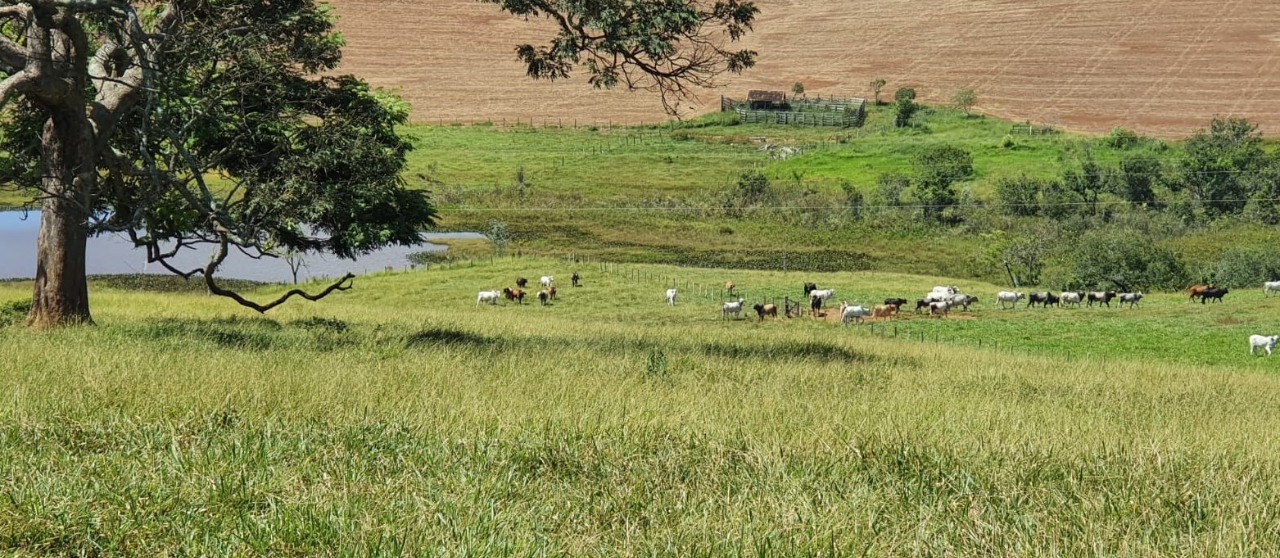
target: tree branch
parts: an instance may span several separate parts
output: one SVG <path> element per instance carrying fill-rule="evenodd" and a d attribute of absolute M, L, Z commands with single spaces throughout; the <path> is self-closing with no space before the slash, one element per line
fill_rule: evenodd
<path fill-rule="evenodd" d="M 227 238 L 223 235 L 216 255 L 203 270 L 207 288 L 212 294 L 229 298 L 246 307 L 262 313 L 266 312 L 296 296 L 312 301 L 317 301 L 326 297 L 334 292 L 350 290 L 352 286 L 351 281 L 355 278 L 354 274 L 348 273 L 317 294 L 310 294 L 301 289 L 292 289 L 276 299 L 265 304 L 256 303 L 245 298 L 236 292 L 219 287 L 214 278 L 214 274 L 227 256 L 229 244 Z"/>

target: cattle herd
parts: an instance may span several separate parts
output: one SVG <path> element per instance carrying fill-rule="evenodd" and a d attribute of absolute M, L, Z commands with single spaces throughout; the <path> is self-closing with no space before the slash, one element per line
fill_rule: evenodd
<path fill-rule="evenodd" d="M 1015 309 L 1023 299 L 1027 308 L 1096 306 L 1110 308 L 1113 301 L 1120 307 L 1137 308 L 1144 296 L 1141 292 L 1093 291 L 1033 292 L 1001 291 L 994 296 L 1001 309 Z M 979 303 L 979 298 L 962 292 L 955 286 L 936 286 L 922 298 L 915 300 L 914 313 L 925 313 L 931 317 L 944 318 L 954 309 L 968 311 L 972 305 Z M 882 304 L 872 306 L 852 305 L 842 300 L 838 314 L 843 325 L 860 324 L 868 317 L 893 320 L 910 301 L 905 298 L 886 298 Z M 529 282 L 525 277 L 518 277 L 514 288 L 478 292 L 476 304 L 496 304 L 503 298 L 523 305 Z M 805 282 L 802 290 L 813 316 L 824 316 L 823 309 L 836 294 L 835 289 L 821 289 L 813 282 Z M 1197 284 L 1188 289 L 1189 301 L 1222 303 L 1229 290 L 1208 284 Z M 735 298 L 722 304 L 721 319 L 740 319 L 747 299 L 737 296 L 736 285 L 731 281 L 725 284 L 726 293 Z M 1280 336 L 1250 335 L 1250 355 L 1264 353 L 1271 355 Z M 551 304 L 558 296 L 553 276 L 541 276 L 537 299 L 543 305 Z M 760 321 L 779 317 L 778 307 L 770 302 L 751 306 Z M 1280 291 L 1280 281 L 1268 281 L 1263 286 L 1264 298 Z M 679 293 L 675 287 L 664 291 L 667 306 L 676 306 Z M 802 306 L 788 304 L 783 314 L 787 317 L 799 317 Z M 581 287 L 581 276 L 575 271 L 571 277 L 573 287 Z"/>

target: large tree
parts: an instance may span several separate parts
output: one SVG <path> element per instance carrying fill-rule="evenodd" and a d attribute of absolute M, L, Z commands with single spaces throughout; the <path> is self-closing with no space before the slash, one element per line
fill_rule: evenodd
<path fill-rule="evenodd" d="M 313 294 L 295 289 L 270 302 L 257 303 L 219 285 L 216 272 L 233 249 L 257 258 L 320 250 L 349 258 L 385 245 L 419 243 L 419 230 L 434 223 L 435 213 L 425 193 L 406 189 L 400 177 L 410 145 L 394 129 L 408 118 L 408 107 L 351 76 L 336 76 L 342 41 L 327 10 L 310 0 L 0 0 L 0 154 L 0 181 L 36 191 L 42 215 L 30 326 L 47 327 L 92 322 L 84 264 L 87 237 L 106 231 L 124 233 L 145 249 L 149 260 L 185 277 L 202 276 L 210 291 L 264 313 L 295 295 L 314 300 L 350 286 L 350 275 Z M 579 62 L 586 65 L 596 86 L 653 87 L 670 107 L 724 71 L 740 71 L 752 64 L 754 53 L 722 48 L 747 30 L 756 11 L 751 4 L 729 0 L 704 7 L 696 2 L 501 0 L 502 8 L 516 15 L 550 17 L 561 25 L 550 47 L 521 46 L 517 50 L 533 77 L 564 78 Z M 203 246 L 211 251 L 208 265 L 181 270 L 170 263 L 177 252 Z"/>

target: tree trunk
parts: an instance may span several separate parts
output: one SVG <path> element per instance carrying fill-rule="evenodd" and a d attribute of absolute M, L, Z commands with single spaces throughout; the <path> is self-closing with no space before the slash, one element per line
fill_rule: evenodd
<path fill-rule="evenodd" d="M 91 188 L 96 177 L 93 144 L 87 119 L 82 109 L 52 110 L 42 136 L 42 166 L 47 173 L 42 181 L 43 195 L 41 224 L 37 241 L 37 264 L 32 308 L 27 320 L 28 326 L 43 329 L 91 323 L 86 273 L 86 252 Z"/>

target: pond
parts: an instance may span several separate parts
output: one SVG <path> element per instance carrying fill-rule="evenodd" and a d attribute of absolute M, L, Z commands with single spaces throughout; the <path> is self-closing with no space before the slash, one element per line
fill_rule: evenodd
<path fill-rule="evenodd" d="M 411 247 L 392 246 L 363 256 L 354 261 L 340 259 L 331 255 L 311 254 L 304 257 L 305 264 L 297 275 L 299 280 L 336 278 L 348 272 L 359 275 L 383 270 L 388 266 L 401 270 L 409 266 L 408 255 L 417 252 L 447 250 L 444 245 L 430 244 L 430 240 L 473 239 L 485 238 L 482 234 L 471 232 L 456 233 L 430 233 L 422 235 L 429 243 Z M 40 223 L 39 212 L 0 211 L 0 279 L 20 279 L 34 277 L 36 238 Z M 124 234 L 105 234 L 88 240 L 86 263 L 89 275 L 143 273 L 170 274 L 158 264 L 147 264 L 144 249 L 134 247 Z M 257 261 L 233 250 L 222 266 L 218 276 L 268 282 L 292 282 L 292 274 L 288 264 L 282 259 L 267 258 Z M 175 266 L 184 269 L 197 267 L 209 261 L 210 248 L 185 251 L 174 258 Z"/>

